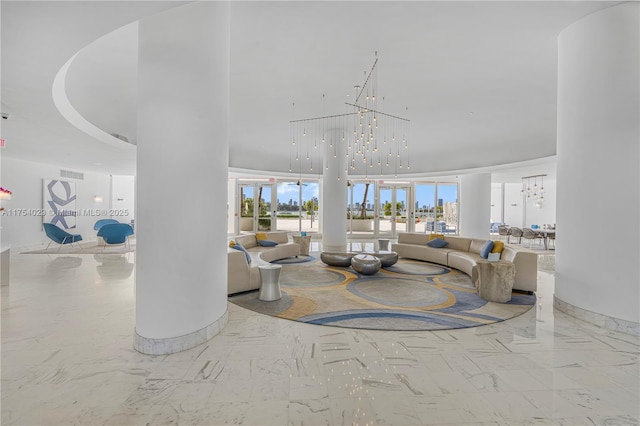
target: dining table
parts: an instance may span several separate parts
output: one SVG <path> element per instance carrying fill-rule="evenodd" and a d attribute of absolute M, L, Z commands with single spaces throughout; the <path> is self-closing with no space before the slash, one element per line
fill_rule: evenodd
<path fill-rule="evenodd" d="M 554 229 L 533 229 L 536 233 L 542 237 L 544 245 L 545 250 L 548 250 L 548 241 L 551 237 L 555 238 L 556 230 Z"/>

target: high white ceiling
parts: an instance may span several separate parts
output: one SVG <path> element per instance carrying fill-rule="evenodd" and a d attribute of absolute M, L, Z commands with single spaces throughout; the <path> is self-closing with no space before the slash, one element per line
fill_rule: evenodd
<path fill-rule="evenodd" d="M 556 84 L 557 36 L 563 29 L 583 16 L 616 3 L 587 1 L 535 2 L 358 2 L 233 2 L 231 6 L 231 78 L 230 167 L 242 169 L 289 171 L 289 120 L 343 112 L 355 85 L 361 85 L 378 51 L 378 96 L 385 96 L 385 111 L 411 118 L 411 173 L 434 174 L 522 162 L 535 164 L 556 153 Z M 135 146 L 115 140 L 104 142 L 75 129 L 60 113 L 52 100 L 52 86 L 57 73 L 78 51 L 66 75 L 66 96 L 74 108 L 91 124 L 107 133 L 123 135 L 136 142 L 136 85 L 137 25 L 124 26 L 140 18 L 181 4 L 177 2 L 19 2 L 2 1 L 2 112 L 11 116 L 2 121 L 1 133 L 7 144 L 2 155 L 55 164 L 77 170 L 121 174 L 135 174 Z"/>

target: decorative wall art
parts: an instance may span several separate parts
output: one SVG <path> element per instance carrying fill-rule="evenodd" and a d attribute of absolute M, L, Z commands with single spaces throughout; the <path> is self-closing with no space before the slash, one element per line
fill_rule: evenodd
<path fill-rule="evenodd" d="M 76 192 L 75 183 L 59 180 L 43 179 L 43 208 L 45 212 L 44 218 L 44 222 L 54 224 L 64 229 L 72 229 L 76 228 Z"/>

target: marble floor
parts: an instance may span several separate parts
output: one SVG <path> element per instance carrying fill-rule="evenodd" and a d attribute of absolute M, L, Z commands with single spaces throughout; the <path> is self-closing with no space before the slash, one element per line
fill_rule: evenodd
<path fill-rule="evenodd" d="M 197 348 L 167 356 L 145 356 L 132 348 L 134 321 L 134 252 L 123 255 L 12 255 L 10 287 L 1 287 L 2 350 L 1 391 L 1 424 L 11 425 L 331 425 L 639 425 L 639 337 L 604 330 L 557 312 L 552 307 L 554 280 L 552 273 L 539 271 L 539 305 L 518 318 L 487 326 L 438 332 L 395 332 L 354 330 L 302 324 L 260 315 L 229 304 L 229 322 L 221 334 Z"/>

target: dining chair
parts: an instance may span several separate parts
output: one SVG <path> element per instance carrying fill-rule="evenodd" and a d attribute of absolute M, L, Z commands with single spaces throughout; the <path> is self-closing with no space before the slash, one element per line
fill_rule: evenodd
<path fill-rule="evenodd" d="M 521 239 L 523 235 L 523 231 L 521 228 L 515 227 L 511 227 L 510 229 L 510 233 L 508 237 L 508 241 L 510 244 L 511 240 L 511 237 L 518 238 L 517 243 L 519 244 L 521 243 Z"/>
<path fill-rule="evenodd" d="M 522 233 L 522 238 L 529 241 L 529 248 L 532 248 L 532 242 L 535 242 L 536 239 L 540 238 L 540 237 L 539 233 L 530 228 L 523 228 Z"/>
<path fill-rule="evenodd" d="M 498 228 L 499 239 L 502 240 L 508 240 L 510 234 L 510 230 L 511 228 L 507 225 L 499 225 Z"/>

